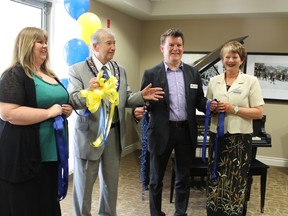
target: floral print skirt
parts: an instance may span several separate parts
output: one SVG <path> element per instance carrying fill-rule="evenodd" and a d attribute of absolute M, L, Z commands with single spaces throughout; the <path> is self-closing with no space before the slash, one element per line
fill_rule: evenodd
<path fill-rule="evenodd" d="M 218 138 L 218 146 L 216 166 L 216 171 L 214 165 L 215 146 L 216 134 L 211 132 L 210 138 L 208 162 L 207 195 L 207 216 L 242 216 L 245 214 L 246 208 L 247 179 L 250 166 L 252 151 L 252 136 L 249 134 L 225 134 L 223 138 Z M 217 174 L 212 179 L 212 173 Z"/>

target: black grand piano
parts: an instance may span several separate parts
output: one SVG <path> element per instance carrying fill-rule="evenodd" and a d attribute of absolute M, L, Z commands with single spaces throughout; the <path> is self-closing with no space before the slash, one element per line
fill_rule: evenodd
<path fill-rule="evenodd" d="M 266 132 L 265 127 L 266 119 L 266 115 L 264 115 L 262 119 L 259 119 L 253 120 L 253 128 L 252 147 L 252 159 L 256 159 L 257 149 L 259 147 L 272 147 L 271 140 L 271 135 Z M 198 139 L 198 144 L 197 142 L 198 147 L 202 147 L 204 131 L 205 117 L 205 115 L 197 115 Z"/>
<path fill-rule="evenodd" d="M 237 41 L 243 44 L 244 44 L 244 40 L 249 36 L 247 35 L 248 36 L 243 36 L 238 38 L 232 39 L 223 44 L 219 47 L 209 53 L 196 61 L 196 62 L 193 63 L 193 66 L 199 70 L 200 74 L 202 74 L 206 72 L 209 68 L 214 67 L 214 66 L 220 59 L 220 52 L 223 45 L 230 41 Z M 213 68 L 216 70 L 217 70 L 217 68 Z"/>
<path fill-rule="evenodd" d="M 253 120 L 253 126 L 252 149 L 252 159 L 249 174 L 248 188 L 249 192 L 247 196 L 248 201 L 250 197 L 250 191 L 253 180 L 253 176 L 261 176 L 261 188 L 260 193 L 261 201 L 260 205 L 261 213 L 265 212 L 264 211 L 265 197 L 266 188 L 267 172 L 269 166 L 260 161 L 256 159 L 257 149 L 260 147 L 272 147 L 271 140 L 271 135 L 265 132 L 266 115 L 261 119 Z M 205 178 L 207 175 L 207 165 L 202 162 L 201 157 L 202 153 L 196 151 L 201 149 L 203 141 L 205 119 L 205 115 L 197 115 L 198 135 L 198 139 L 197 148 L 195 152 L 195 156 L 193 164 L 191 166 L 191 180 L 196 179 L 201 182 L 205 184 Z M 219 47 L 195 62 L 194 62 L 193 66 L 197 68 L 202 76 L 207 71 L 212 67 L 215 72 L 219 74 L 216 67 L 214 66 L 220 59 L 220 52 L 223 45 Z M 175 179 L 174 166 L 172 166 L 171 188 L 170 195 L 170 202 L 172 202 L 173 196 Z M 240 43 L 244 43 L 244 40 L 249 36 L 245 36 L 236 38 L 229 41 L 236 40 L 240 42 Z M 172 156 L 172 163 L 174 163 L 174 159 Z M 206 78 L 210 76 L 205 76 Z"/>

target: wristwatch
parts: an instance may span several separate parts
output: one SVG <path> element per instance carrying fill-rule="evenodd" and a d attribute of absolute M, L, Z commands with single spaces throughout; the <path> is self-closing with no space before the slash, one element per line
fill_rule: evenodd
<path fill-rule="evenodd" d="M 238 106 L 234 106 L 234 114 L 236 115 L 239 111 L 239 107 Z"/>

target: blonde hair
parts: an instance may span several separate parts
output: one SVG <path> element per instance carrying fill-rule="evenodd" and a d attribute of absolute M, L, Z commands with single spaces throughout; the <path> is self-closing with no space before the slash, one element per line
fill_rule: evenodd
<path fill-rule="evenodd" d="M 33 68 L 34 68 L 33 61 L 33 48 L 36 41 L 43 38 L 48 42 L 48 35 L 45 30 L 35 27 L 26 27 L 19 32 L 16 38 L 12 57 L 12 62 L 10 68 L 20 65 L 22 66 L 25 72 L 28 77 L 32 78 Z M 49 76 L 54 78 L 58 78 L 57 77 L 51 69 L 49 69 L 49 54 L 47 51 L 47 55 L 46 58 L 40 67 L 43 72 Z"/>
<path fill-rule="evenodd" d="M 236 41 L 229 41 L 231 42 L 227 42 L 222 48 L 220 54 L 220 58 L 223 60 L 225 54 L 229 52 L 237 53 L 242 61 L 243 61 L 242 66 L 241 64 L 240 69 L 243 69 L 244 66 L 247 58 L 247 53 L 245 47 L 240 42 Z"/>

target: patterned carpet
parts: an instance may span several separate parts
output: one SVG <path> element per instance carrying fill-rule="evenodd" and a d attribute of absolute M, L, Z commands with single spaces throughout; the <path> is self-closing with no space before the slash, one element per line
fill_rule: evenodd
<path fill-rule="evenodd" d="M 266 190 L 265 209 L 262 215 L 260 211 L 260 177 L 257 176 L 253 177 L 250 200 L 248 206 L 248 211 L 247 216 L 288 216 L 288 168 L 274 167 L 270 167 L 268 170 L 268 174 Z M 117 208 L 118 210 L 118 216 L 149 216 L 149 207 L 148 192 L 145 193 L 145 200 L 142 202 L 141 195 L 141 183 L 139 175 L 139 158 L 140 152 L 136 151 L 122 158 L 119 183 Z M 203 187 L 193 187 L 191 189 L 190 200 L 187 215 L 206 216 L 205 207 L 205 191 Z M 170 203 L 170 192 L 171 170 L 171 163 L 169 163 L 164 180 L 162 207 L 167 216 L 174 216 L 174 203 Z M 62 214 L 64 216 L 73 216 L 72 197 L 72 181 L 71 179 L 67 197 L 61 202 Z M 97 181 L 94 188 L 94 197 L 92 205 L 92 215 L 97 216 L 97 210 L 99 185 Z"/>

